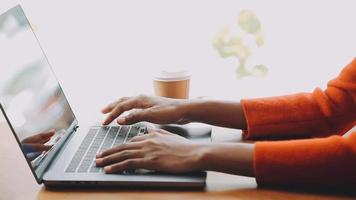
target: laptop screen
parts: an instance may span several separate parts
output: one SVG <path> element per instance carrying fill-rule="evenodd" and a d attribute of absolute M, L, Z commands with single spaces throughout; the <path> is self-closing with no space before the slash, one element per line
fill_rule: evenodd
<path fill-rule="evenodd" d="M 45 163 L 46 158 L 65 137 L 68 133 L 69 127 L 75 122 L 75 118 L 59 84 L 51 69 L 46 57 L 40 46 L 24 13 L 20 6 L 16 6 L 0 16 L 0 102 L 4 113 L 15 134 L 24 154 L 38 180 L 41 166 Z"/>

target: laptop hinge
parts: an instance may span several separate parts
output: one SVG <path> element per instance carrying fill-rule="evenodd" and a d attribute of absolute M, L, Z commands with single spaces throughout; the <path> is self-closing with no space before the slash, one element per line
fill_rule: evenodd
<path fill-rule="evenodd" d="M 44 174 L 52 163 L 52 162 L 57 154 L 61 151 L 63 146 L 78 128 L 77 122 L 76 120 L 71 124 L 72 128 L 69 128 L 68 134 L 63 138 L 56 144 L 57 147 L 55 148 L 53 152 L 49 152 L 49 154 L 47 154 L 45 163 L 40 164 L 43 166 L 39 166 L 35 171 L 36 176 L 37 175 L 41 183 L 43 179 L 42 179 Z"/>

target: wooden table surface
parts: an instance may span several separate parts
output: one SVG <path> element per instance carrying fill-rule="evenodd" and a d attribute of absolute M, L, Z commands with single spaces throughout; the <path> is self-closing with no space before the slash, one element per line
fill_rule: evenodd
<path fill-rule="evenodd" d="M 14 200 L 49 199 L 54 200 L 58 199 L 62 200 L 73 199 L 79 200 L 104 199 L 145 199 L 143 200 L 158 199 L 190 199 L 252 199 L 356 199 L 355 192 L 349 191 L 311 191 L 288 189 L 290 190 L 274 189 L 266 189 L 258 188 L 254 179 L 240 176 L 236 176 L 213 172 L 208 172 L 207 183 L 205 190 L 195 191 L 155 190 L 131 190 L 116 188 L 118 189 L 104 189 L 48 190 L 42 185 L 37 184 L 17 144 L 8 127 L 5 123 L 0 123 L 0 200 Z M 229 129 L 213 128 L 213 141 L 237 141 L 241 139 L 241 133 Z"/>

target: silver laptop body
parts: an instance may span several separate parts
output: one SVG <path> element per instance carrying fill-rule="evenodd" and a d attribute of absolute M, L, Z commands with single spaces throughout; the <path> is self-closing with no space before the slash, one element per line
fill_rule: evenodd
<path fill-rule="evenodd" d="M 146 133 L 146 126 L 142 123 L 129 126 L 106 126 L 83 124 L 79 127 L 78 121 L 74 115 L 70 106 L 26 17 L 20 5 L 19 5 L 0 15 L 0 101 L 1 109 L 23 153 L 34 176 L 39 184 L 43 183 L 48 186 L 154 186 L 200 188 L 205 186 L 206 172 L 199 172 L 187 174 L 166 174 L 145 170 L 138 170 L 126 172 L 119 174 L 105 174 L 102 169 L 95 166 L 94 159 L 96 153 L 128 141 L 132 137 Z M 210 139 L 211 130 L 206 130 L 205 139 Z M 42 148 L 50 148 L 45 150 Z"/>

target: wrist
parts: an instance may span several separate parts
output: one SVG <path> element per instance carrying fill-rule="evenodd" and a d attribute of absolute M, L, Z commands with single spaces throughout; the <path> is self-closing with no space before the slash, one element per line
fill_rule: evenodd
<path fill-rule="evenodd" d="M 233 174 L 253 177 L 254 175 L 253 160 L 254 144 L 234 143 L 208 143 L 206 144 L 201 144 L 198 152 L 196 158 L 196 166 L 198 170 L 215 171 Z"/>
<path fill-rule="evenodd" d="M 191 109 L 194 109 L 194 105 L 192 105 L 192 100 L 188 99 L 179 99 L 181 100 L 177 100 L 175 105 L 176 111 L 174 112 L 178 113 L 179 117 L 179 121 L 183 122 L 182 124 L 193 122 L 192 113 L 194 113 L 195 112 Z"/>
<path fill-rule="evenodd" d="M 192 158 L 191 165 L 192 167 L 193 165 L 194 170 L 208 170 L 207 165 L 208 167 L 209 160 L 208 162 L 209 156 L 210 146 L 211 145 L 202 143 L 200 144 L 196 144 L 193 151 L 192 150 L 193 154 L 191 157 Z"/>
<path fill-rule="evenodd" d="M 181 112 L 181 118 L 188 122 L 199 122 L 203 121 L 200 119 L 199 113 L 201 109 L 201 105 L 203 105 L 205 101 L 203 100 L 182 100 L 180 103 L 178 110 L 182 111 Z"/>

